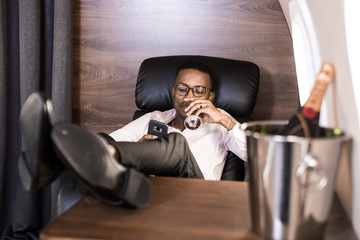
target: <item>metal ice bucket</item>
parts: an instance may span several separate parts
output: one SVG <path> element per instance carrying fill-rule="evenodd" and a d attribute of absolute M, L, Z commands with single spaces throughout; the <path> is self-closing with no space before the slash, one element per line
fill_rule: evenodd
<path fill-rule="evenodd" d="M 284 121 L 262 121 L 243 124 L 242 129 L 246 132 L 247 139 L 249 174 L 249 197 L 251 213 L 252 230 L 261 237 L 268 239 L 321 239 L 329 216 L 334 190 L 333 190 L 339 161 L 350 138 L 338 133 L 336 130 L 321 128 L 321 136 L 317 138 L 310 138 L 275 135 L 280 127 L 287 122 Z"/>

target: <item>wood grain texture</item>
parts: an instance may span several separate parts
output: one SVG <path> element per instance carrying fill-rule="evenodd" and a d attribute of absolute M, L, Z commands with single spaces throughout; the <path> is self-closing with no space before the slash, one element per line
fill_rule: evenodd
<path fill-rule="evenodd" d="M 248 183 L 236 181 L 210 181 L 195 179 L 156 177 L 150 179 L 152 187 L 152 196 L 149 204 L 141 209 L 129 209 L 119 206 L 110 206 L 91 197 L 85 197 L 43 230 L 40 235 L 41 240 L 78 239 L 169 239 L 175 240 L 180 239 L 207 239 L 237 239 L 260 240 L 251 230 L 250 204 L 248 193 Z M 335 197 L 333 202 L 328 224 L 325 230 L 324 240 L 357 240 L 356 235 L 342 207 L 339 199 Z"/>
<path fill-rule="evenodd" d="M 250 232 L 251 225 L 247 192 L 247 184 L 243 182 L 227 181 L 208 181 L 196 179 L 168 178 L 149 178 L 152 185 L 152 197 L 148 206 L 141 209 L 128 209 L 117 206 L 110 206 L 90 197 L 83 199 L 71 209 L 42 231 L 40 239 L 174 239 L 204 239 L 208 240 L 213 239 L 260 239 Z"/>
<path fill-rule="evenodd" d="M 261 72 L 261 80 L 257 103 L 253 114 L 254 120 L 286 119 L 295 111 L 299 103 L 294 60 L 291 37 L 278 0 L 214 0 L 210 1 L 198 0 L 175 1 L 159 0 L 150 1 L 144 0 L 123 1 L 119 0 L 76 0 L 74 6 L 74 70 L 73 93 L 73 121 L 95 131 L 110 132 L 129 122 L 136 108 L 134 94 L 138 69 L 143 60 L 150 57 L 170 55 L 203 55 L 251 61 L 259 65 Z"/>

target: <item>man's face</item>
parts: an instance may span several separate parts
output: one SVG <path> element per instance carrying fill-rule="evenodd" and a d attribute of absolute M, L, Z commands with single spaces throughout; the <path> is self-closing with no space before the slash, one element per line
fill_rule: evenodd
<path fill-rule="evenodd" d="M 214 92 L 211 92 L 212 85 L 211 84 L 210 76 L 206 73 L 193 69 L 184 69 L 179 72 L 177 77 L 175 80 L 175 85 L 184 85 L 190 88 L 194 87 L 199 86 L 207 88 L 204 96 L 200 97 L 194 96 L 193 91 L 189 90 L 185 96 L 181 96 L 177 94 L 174 87 L 172 88 L 172 92 L 174 99 L 174 107 L 176 111 L 177 116 L 185 119 L 186 115 L 184 110 L 190 102 L 183 99 L 190 98 L 203 99 L 212 101 L 214 97 Z"/>

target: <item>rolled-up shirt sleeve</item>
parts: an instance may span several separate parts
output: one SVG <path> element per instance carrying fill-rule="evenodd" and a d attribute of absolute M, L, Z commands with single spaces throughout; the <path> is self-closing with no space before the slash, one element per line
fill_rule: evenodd
<path fill-rule="evenodd" d="M 246 137 L 245 132 L 241 129 L 241 125 L 238 121 L 236 123 L 232 130 L 230 130 L 227 134 L 227 146 L 231 152 L 235 154 L 240 158 L 245 161 L 247 161 L 247 150 Z"/>

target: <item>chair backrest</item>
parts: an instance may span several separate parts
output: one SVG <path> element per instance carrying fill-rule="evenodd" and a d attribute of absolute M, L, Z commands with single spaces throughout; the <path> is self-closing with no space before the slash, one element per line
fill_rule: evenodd
<path fill-rule="evenodd" d="M 252 62 L 205 56 L 190 56 L 168 56 L 151 58 L 144 60 L 140 67 L 137 80 L 135 96 L 136 100 L 136 104 L 139 109 L 143 111 L 166 110 L 173 108 L 173 100 L 171 90 L 173 85 L 176 72 L 179 66 L 188 62 L 197 61 L 203 62 L 207 65 L 214 71 L 215 75 L 214 87 L 215 95 L 214 105 L 225 110 L 241 122 L 247 121 L 251 120 L 251 114 L 254 108 L 256 101 L 259 83 L 260 72 L 258 66 Z"/>
<path fill-rule="evenodd" d="M 168 56 L 149 58 L 144 60 L 139 69 L 135 93 L 136 105 L 140 110 L 136 111 L 134 115 L 134 119 L 148 112 L 156 110 L 164 111 L 173 108 L 173 100 L 171 88 L 173 86 L 177 69 L 182 65 L 189 62 L 202 62 L 212 69 L 215 75 L 213 87 L 215 94 L 214 105 L 226 111 L 240 122 L 244 122 L 252 120 L 251 115 L 255 106 L 259 84 L 260 74 L 259 68 L 256 64 L 246 61 L 235 60 L 215 57 L 187 55 L 179 56 Z M 242 172 L 238 169 L 239 161 L 231 163 L 227 160 L 223 173 L 224 177 L 230 180 L 240 180 L 234 175 L 239 175 L 234 171 Z M 235 156 L 234 154 L 228 154 Z"/>

